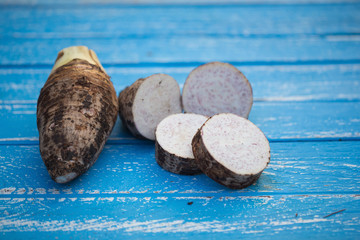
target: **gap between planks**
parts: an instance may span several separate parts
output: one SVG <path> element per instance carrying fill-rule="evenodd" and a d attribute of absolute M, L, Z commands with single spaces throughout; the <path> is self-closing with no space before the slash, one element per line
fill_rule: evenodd
<path fill-rule="evenodd" d="M 337 65 L 360 64 L 360 59 L 348 59 L 346 60 L 297 60 L 291 61 L 287 60 L 283 61 L 226 61 L 225 62 L 238 66 L 285 66 L 322 65 Z M 205 64 L 206 62 L 195 61 L 193 62 L 135 62 L 123 63 L 119 62 L 107 63 L 106 62 L 102 63 L 104 68 L 116 67 L 123 68 L 136 68 L 159 67 L 193 67 Z M 31 68 L 42 69 L 51 69 L 53 66 L 53 64 L 44 63 L 24 64 L 0 64 L 0 69 L 27 69 Z"/>
<path fill-rule="evenodd" d="M 360 137 L 326 137 L 322 138 L 281 138 L 277 139 L 267 138 L 270 143 L 303 142 L 343 142 L 360 141 Z M 150 145 L 155 143 L 149 140 L 142 140 L 134 138 L 109 138 L 106 143 L 106 145 Z M 3 145 L 39 145 L 39 138 L 29 138 L 25 137 L 23 138 L 0 138 L 0 146 Z"/>
<path fill-rule="evenodd" d="M 155 1 L 137 0 L 136 2 L 127 0 L 121 2 L 114 0 L 105 1 L 104 3 L 99 3 L 96 1 L 88 1 L 88 3 L 81 1 L 64 1 L 60 3 L 57 1 L 40 1 L 30 2 L 17 0 L 13 1 L 5 0 L 0 5 L 1 8 L 33 8 L 31 9 L 44 8 L 64 8 L 64 9 L 77 7 L 86 8 L 107 8 L 109 7 L 116 8 L 178 8 L 195 7 L 199 8 L 238 7 L 257 7 L 280 6 L 324 6 L 351 5 L 357 4 L 360 2 L 356 0 L 321 0 L 317 1 L 311 0 L 295 0 L 291 1 L 283 0 L 272 0 L 268 1 L 264 0 L 257 0 L 253 1 L 249 0 L 229 0 L 225 1 L 217 0 L 203 1 L 199 0 L 191 1 L 172 1 L 168 0 L 162 1 Z"/>
<path fill-rule="evenodd" d="M 297 142 L 355 142 L 360 141 L 360 137 L 326 137 L 322 138 L 268 138 L 269 143 L 276 143 Z M 139 145 L 144 144 L 142 145 L 154 144 L 154 141 L 148 140 L 142 140 L 135 138 L 111 138 L 111 137 L 107 140 L 106 145 L 125 145 L 134 144 Z M 26 137 L 22 138 L 0 138 L 0 145 L 17 145 L 18 142 L 20 146 L 21 145 L 35 145 L 39 144 L 39 138 L 31 138 Z"/>
<path fill-rule="evenodd" d="M 356 32 L 339 32 L 327 33 L 321 34 L 313 33 L 275 34 L 246 34 L 216 33 L 217 34 L 209 33 L 196 33 L 178 34 L 174 33 L 170 34 L 140 34 L 108 33 L 103 32 L 85 33 L 61 33 L 63 32 L 55 33 L 26 33 L 12 32 L 10 33 L 2 34 L 1 38 L 4 39 L 69 39 L 85 39 L 89 38 L 96 39 L 102 39 L 121 38 L 122 40 L 127 39 L 146 39 L 150 38 L 155 39 L 161 39 L 166 38 L 171 36 L 172 38 L 188 36 L 189 37 L 197 37 L 220 38 L 228 38 L 251 39 L 272 39 L 276 38 L 283 39 L 302 39 L 307 40 L 322 39 L 330 41 L 360 41 L 360 34 Z"/>
<path fill-rule="evenodd" d="M 29 190 L 22 188 L 9 187 L 0 189 L 0 200 L 7 199 L 49 198 L 71 198 L 75 197 L 82 198 L 99 198 L 120 197 L 131 198 L 135 197 L 140 198 L 145 198 L 149 197 L 154 198 L 181 198 L 204 199 L 223 199 L 246 198 L 271 198 L 276 196 L 297 197 L 337 197 L 348 196 L 360 199 L 360 191 L 356 191 L 312 192 L 291 192 L 287 193 L 281 192 L 263 192 L 259 191 L 253 192 L 246 192 L 246 190 L 230 190 L 230 192 L 222 190 L 214 191 L 195 191 L 189 190 L 180 192 L 175 190 L 173 191 L 118 191 L 116 190 L 100 192 L 99 190 L 85 190 L 81 189 L 72 191 L 72 189 L 62 189 L 28 188 Z"/>
<path fill-rule="evenodd" d="M 332 99 L 319 97 L 317 98 L 313 96 L 301 96 L 279 97 L 273 97 L 255 98 L 254 97 L 253 102 L 264 102 L 281 103 L 302 102 L 311 102 L 309 103 L 316 102 L 320 103 L 343 102 L 360 102 L 360 95 L 358 96 L 352 95 L 347 97 L 345 96 L 339 96 L 339 98 Z M 0 105 L 9 105 L 17 104 L 30 105 L 37 104 L 37 100 L 0 100 Z M 31 114 L 36 114 L 36 111 L 31 111 L 30 110 Z M 1 106 L 0 107 L 1 110 Z"/>

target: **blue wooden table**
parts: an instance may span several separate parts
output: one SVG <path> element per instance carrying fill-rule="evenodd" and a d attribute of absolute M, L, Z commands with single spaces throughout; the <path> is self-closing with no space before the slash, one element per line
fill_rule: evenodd
<path fill-rule="evenodd" d="M 155 1 L 137 0 L 96 2 L 92 1 L 0 0 L 0 239 L 167 239 L 171 237 L 185 239 L 241 239 L 245 238 L 282 239 L 360 239 L 360 1 L 306 0 L 209 1 Z M 36 102 L 41 89 L 49 74 L 58 51 L 72 45 L 85 45 L 94 50 L 112 79 L 117 93 L 137 79 L 156 73 L 166 73 L 177 79 L 181 87 L 190 71 L 196 66 L 211 61 L 223 61 L 232 63 L 246 75 L 253 86 L 254 104 L 249 119 L 262 129 L 270 141 L 271 151 L 271 162 L 256 184 L 245 189 L 236 191 L 225 188 L 203 175 L 185 176 L 168 173 L 155 163 L 153 142 L 134 139 L 118 122 L 97 162 L 88 172 L 74 181 L 65 185 L 57 184 L 51 180 L 40 157 L 36 124 Z"/>

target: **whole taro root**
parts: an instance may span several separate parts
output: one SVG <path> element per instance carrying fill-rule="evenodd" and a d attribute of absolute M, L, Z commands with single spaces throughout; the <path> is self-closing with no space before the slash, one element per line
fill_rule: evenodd
<path fill-rule="evenodd" d="M 118 106 L 116 93 L 109 76 L 106 73 L 94 52 L 83 46 L 76 46 L 63 49 L 59 53 L 52 71 L 40 93 L 37 106 L 37 124 L 39 132 L 40 150 L 42 158 L 51 177 L 55 182 L 64 183 L 68 182 L 87 171 L 95 162 L 103 148 L 105 143 L 113 128 L 116 121 L 118 110 Z"/>

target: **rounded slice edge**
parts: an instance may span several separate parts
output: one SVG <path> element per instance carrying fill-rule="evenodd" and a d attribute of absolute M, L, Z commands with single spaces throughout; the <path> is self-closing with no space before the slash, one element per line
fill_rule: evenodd
<path fill-rule="evenodd" d="M 160 121 L 169 115 L 182 112 L 180 89 L 176 80 L 170 76 L 165 74 L 155 74 L 146 78 L 138 80 L 131 85 L 119 93 L 119 113 L 123 122 L 134 136 L 141 138 L 146 138 L 151 140 L 155 140 L 155 130 Z"/>
<path fill-rule="evenodd" d="M 192 141 L 192 148 L 198 167 L 208 176 L 217 182 L 230 188 L 239 189 L 249 186 L 257 180 L 270 161 L 270 148 L 269 143 L 262 131 L 248 120 L 236 115 L 228 113 L 214 115 L 214 116 L 208 119 L 195 135 Z"/>
<path fill-rule="evenodd" d="M 179 86 L 176 80 L 170 76 L 165 74 L 154 74 L 145 79 L 145 80 L 140 86 L 135 96 L 133 107 L 133 112 L 135 125 L 141 135 L 148 139 L 155 140 L 155 130 L 160 121 L 169 115 L 182 112 L 180 90 Z"/>
<path fill-rule="evenodd" d="M 230 64 L 219 62 L 212 62 L 200 66 L 194 69 L 187 78 L 182 91 L 182 102 L 185 113 L 186 112 L 196 113 L 210 116 L 221 113 L 233 113 L 243 117 L 248 118 L 253 102 L 253 98 L 252 87 L 247 79 L 237 68 Z"/>
<path fill-rule="evenodd" d="M 196 132 L 208 118 L 206 116 L 195 114 L 185 114 L 181 113 L 171 115 L 162 120 L 157 127 L 155 134 L 156 138 L 155 149 L 155 155 L 157 163 L 163 168 L 168 171 L 179 174 L 190 175 L 201 173 L 201 171 L 196 164 L 192 150 L 191 142 Z"/>

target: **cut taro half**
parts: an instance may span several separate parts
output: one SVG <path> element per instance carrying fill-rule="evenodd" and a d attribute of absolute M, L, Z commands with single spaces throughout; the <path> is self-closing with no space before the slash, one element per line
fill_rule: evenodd
<path fill-rule="evenodd" d="M 174 173 L 188 175 L 192 175 L 201 173 L 201 171 L 196 164 L 192 150 L 191 142 L 196 132 L 208 118 L 202 115 L 194 114 L 175 114 L 169 116 L 161 121 L 157 127 L 156 132 L 155 155 L 157 163 L 166 170 Z"/>
<path fill-rule="evenodd" d="M 146 78 L 137 80 L 130 86 L 124 89 L 119 95 L 119 114 L 123 123 L 130 131 L 135 136 L 141 138 L 146 138 L 151 140 L 155 140 L 155 130 L 160 121 L 169 115 L 182 112 L 180 89 L 178 84 L 175 79 L 168 75 L 164 74 L 155 74 Z"/>
<path fill-rule="evenodd" d="M 247 119 L 253 103 L 253 97 L 251 85 L 245 76 L 236 68 L 231 64 L 219 62 L 211 62 L 198 67 L 191 72 L 187 78 L 183 88 L 182 97 L 182 103 L 185 112 L 194 113 L 210 116 L 220 113 L 234 113 Z"/>
<path fill-rule="evenodd" d="M 227 187 L 235 189 L 239 189 L 247 187 L 255 182 L 259 177 L 270 161 L 270 147 L 267 139 L 261 130 L 248 120 L 236 115 L 228 113 L 215 115 L 208 119 L 195 135 L 192 141 L 192 147 L 194 156 L 198 166 L 205 174 L 217 182 Z"/>

